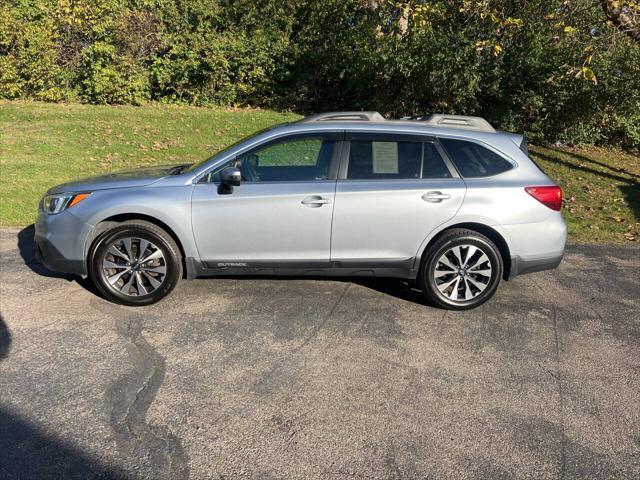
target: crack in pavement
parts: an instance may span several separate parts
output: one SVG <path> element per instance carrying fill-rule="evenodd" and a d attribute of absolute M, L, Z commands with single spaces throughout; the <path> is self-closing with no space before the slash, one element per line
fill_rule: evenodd
<path fill-rule="evenodd" d="M 564 409 L 564 395 L 561 374 L 561 342 L 557 319 L 557 309 L 555 305 L 552 305 L 553 312 L 552 317 L 552 322 L 554 334 L 554 352 L 556 367 L 556 373 L 555 378 L 557 386 L 557 390 L 559 399 L 558 405 L 560 421 L 560 430 L 561 434 L 560 445 L 560 457 L 559 476 L 561 480 L 566 479 L 566 465 L 567 461 L 566 457 L 567 443 L 567 438 L 565 430 Z"/>
<path fill-rule="evenodd" d="M 142 334 L 143 326 L 141 316 L 128 314 L 116 320 L 117 332 L 127 340 L 127 350 L 134 370 L 115 381 L 106 392 L 106 401 L 111 411 L 111 426 L 115 436 L 117 449 L 123 459 L 133 458 L 139 474 L 144 478 L 163 479 L 186 479 L 190 474 L 187 455 L 182 446 L 180 439 L 165 426 L 147 424 L 146 415 L 165 377 L 165 360 L 146 340 Z"/>

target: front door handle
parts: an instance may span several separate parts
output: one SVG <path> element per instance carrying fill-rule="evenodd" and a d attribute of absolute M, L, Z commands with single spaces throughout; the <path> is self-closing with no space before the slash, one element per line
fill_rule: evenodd
<path fill-rule="evenodd" d="M 443 194 L 442 192 L 438 191 L 432 191 L 424 194 L 423 193 L 422 199 L 427 202 L 434 203 L 439 203 L 452 197 L 448 194 Z"/>
<path fill-rule="evenodd" d="M 305 198 L 301 202 L 302 205 L 312 208 L 317 208 L 322 206 L 322 205 L 330 203 L 330 201 L 329 200 L 317 195 L 313 195 Z"/>

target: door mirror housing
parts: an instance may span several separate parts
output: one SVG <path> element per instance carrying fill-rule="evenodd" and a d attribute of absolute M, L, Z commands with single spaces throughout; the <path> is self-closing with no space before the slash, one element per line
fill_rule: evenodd
<path fill-rule="evenodd" d="M 218 193 L 223 194 L 231 194 L 233 191 L 233 187 L 240 186 L 242 177 L 240 170 L 236 167 L 227 167 L 220 172 L 220 184 L 218 188 Z"/>
<path fill-rule="evenodd" d="M 235 167 L 227 167 L 220 172 L 221 183 L 230 186 L 240 186 L 242 177 L 241 173 L 239 168 Z"/>

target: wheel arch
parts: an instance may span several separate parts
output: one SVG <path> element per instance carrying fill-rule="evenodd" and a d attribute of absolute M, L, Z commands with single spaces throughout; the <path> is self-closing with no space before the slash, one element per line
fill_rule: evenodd
<path fill-rule="evenodd" d="M 183 277 L 188 275 L 187 269 L 189 264 L 182 240 L 171 227 L 161 220 L 153 216 L 139 213 L 125 213 L 121 214 L 116 214 L 105 218 L 97 223 L 87 239 L 85 245 L 84 260 L 88 267 L 89 256 L 95 246 L 110 229 L 117 225 L 127 221 L 144 221 L 153 224 L 162 229 L 169 235 L 170 235 L 177 245 L 180 251 L 183 270 Z"/>
<path fill-rule="evenodd" d="M 462 228 L 475 231 L 485 236 L 495 243 L 498 248 L 500 254 L 503 261 L 503 279 L 508 281 L 511 268 L 511 253 L 507 242 L 503 236 L 495 229 L 485 224 L 474 222 L 462 222 L 448 225 L 431 237 L 431 239 L 425 244 L 416 260 L 417 269 L 421 268 L 423 255 L 428 248 L 448 231 L 453 229 Z"/>

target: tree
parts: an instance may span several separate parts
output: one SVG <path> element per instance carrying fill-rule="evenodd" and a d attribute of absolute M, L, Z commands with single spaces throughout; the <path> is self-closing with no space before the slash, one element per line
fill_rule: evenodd
<path fill-rule="evenodd" d="M 620 31 L 624 33 L 640 44 L 640 4 L 633 1 L 605 0 L 600 0 L 600 3 L 607 19 L 613 23 Z"/>

